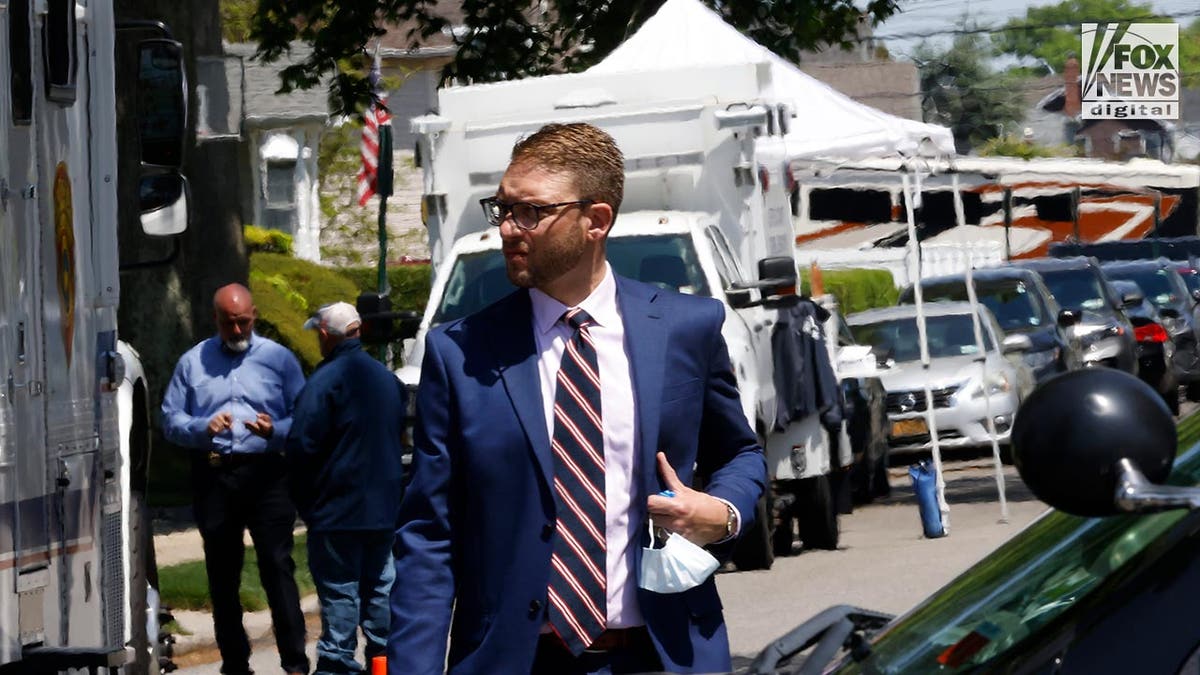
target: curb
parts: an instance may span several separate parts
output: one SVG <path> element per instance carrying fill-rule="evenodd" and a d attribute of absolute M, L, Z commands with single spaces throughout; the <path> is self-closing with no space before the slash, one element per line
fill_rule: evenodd
<path fill-rule="evenodd" d="M 174 634 L 175 641 L 172 647 L 172 656 L 179 656 L 206 649 L 216 649 L 216 643 L 211 612 L 194 610 L 170 610 L 175 620 L 183 632 Z M 272 635 L 272 621 L 269 609 L 244 613 L 243 622 L 249 641 L 253 643 Z M 301 598 L 300 604 L 302 612 L 306 618 L 319 615 L 319 602 L 315 593 Z"/>

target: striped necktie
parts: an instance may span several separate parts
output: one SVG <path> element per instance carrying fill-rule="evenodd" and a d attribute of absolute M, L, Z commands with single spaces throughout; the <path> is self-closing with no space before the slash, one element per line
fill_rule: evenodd
<path fill-rule="evenodd" d="M 599 374 L 596 350 L 587 328 L 595 322 L 584 310 L 572 309 L 563 318 L 575 331 L 566 346 L 558 374 L 554 408 L 554 429 L 551 442 L 554 459 L 554 481 L 557 522 L 548 595 L 550 603 L 549 614 L 551 625 L 573 654 L 578 655 L 605 630 L 607 623 L 606 565 L 605 470 Z"/>

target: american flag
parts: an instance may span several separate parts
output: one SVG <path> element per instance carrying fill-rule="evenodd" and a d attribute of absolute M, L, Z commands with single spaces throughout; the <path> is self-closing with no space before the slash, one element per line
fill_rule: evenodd
<path fill-rule="evenodd" d="M 367 202 L 377 191 L 377 182 L 380 144 L 379 139 L 379 127 L 391 124 L 391 116 L 385 104 L 386 99 L 380 98 L 372 102 L 371 106 L 364 112 L 364 122 L 361 143 L 362 167 L 358 175 L 357 190 L 358 202 L 361 206 L 365 206 Z"/>

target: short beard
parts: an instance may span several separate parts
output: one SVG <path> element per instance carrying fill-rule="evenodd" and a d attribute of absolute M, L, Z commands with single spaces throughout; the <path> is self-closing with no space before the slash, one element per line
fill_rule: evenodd
<path fill-rule="evenodd" d="M 225 348 L 234 353 L 242 353 L 248 350 L 250 345 L 250 342 L 248 338 L 244 338 L 240 340 L 226 340 L 222 342 Z"/>
<path fill-rule="evenodd" d="M 546 284 L 555 281 L 576 267 L 585 255 L 587 250 L 587 242 L 582 233 L 574 232 L 553 239 L 547 238 L 531 249 L 522 247 L 526 255 L 526 265 L 524 270 L 515 270 L 510 266 L 507 271 L 510 282 L 520 288 L 544 288 Z"/>

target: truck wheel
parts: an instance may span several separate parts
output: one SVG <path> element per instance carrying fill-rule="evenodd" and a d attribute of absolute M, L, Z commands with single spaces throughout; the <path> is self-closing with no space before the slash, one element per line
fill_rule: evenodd
<path fill-rule="evenodd" d="M 800 481 L 795 508 L 800 538 L 806 547 L 830 550 L 836 550 L 839 538 L 838 516 L 827 475 L 822 475 L 804 479 Z"/>
<path fill-rule="evenodd" d="M 771 569 L 774 560 L 772 511 L 770 501 L 770 489 L 769 485 L 755 507 L 755 520 L 750 530 L 743 533 L 735 545 L 732 555 L 732 561 L 740 571 Z"/>

